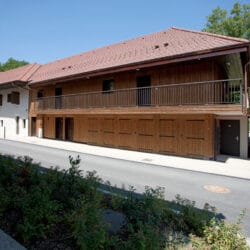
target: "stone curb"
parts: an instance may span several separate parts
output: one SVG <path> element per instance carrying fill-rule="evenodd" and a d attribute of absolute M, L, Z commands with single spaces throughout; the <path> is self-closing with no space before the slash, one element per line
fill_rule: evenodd
<path fill-rule="evenodd" d="M 21 244 L 16 241 L 11 237 L 4 232 L 0 229 L 0 250 L 26 250 L 26 248 L 21 245 Z"/>

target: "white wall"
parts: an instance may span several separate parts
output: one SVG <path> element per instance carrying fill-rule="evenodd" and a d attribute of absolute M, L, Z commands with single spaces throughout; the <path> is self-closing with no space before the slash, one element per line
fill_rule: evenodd
<path fill-rule="evenodd" d="M 8 88 L 10 89 L 0 90 L 0 93 L 3 97 L 2 102 L 2 106 L 0 106 L 0 138 L 14 138 L 20 136 L 28 136 L 28 113 L 29 95 L 29 91 L 25 89 L 21 88 Z M 7 102 L 7 95 L 13 91 L 18 91 L 20 94 L 20 103 L 19 105 L 10 103 L 11 102 Z M 19 118 L 19 135 L 16 134 L 16 119 L 17 115 Z M 24 121 L 25 119 L 26 127 L 24 128 L 23 119 Z"/>
<path fill-rule="evenodd" d="M 241 117 L 240 120 L 240 157 L 243 158 L 247 159 L 248 157 L 248 117 Z"/>

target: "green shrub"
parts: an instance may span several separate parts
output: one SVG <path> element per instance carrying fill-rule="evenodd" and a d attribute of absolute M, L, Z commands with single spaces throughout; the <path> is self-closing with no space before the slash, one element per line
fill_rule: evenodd
<path fill-rule="evenodd" d="M 142 198 L 136 197 L 134 193 L 135 189 L 131 186 L 127 198 L 122 200 L 122 210 L 126 215 L 129 221 L 129 223 L 141 225 L 141 222 L 154 225 L 159 225 L 162 219 L 163 212 L 165 207 L 165 202 L 163 199 L 164 193 L 164 189 L 160 187 L 154 189 L 146 186 L 145 191 Z"/>
<path fill-rule="evenodd" d="M 103 195 L 99 189 L 102 180 L 97 176 L 95 171 L 86 173 L 80 170 L 80 160 L 79 156 L 75 159 L 69 157 L 70 166 L 68 170 L 59 171 L 58 166 L 42 172 L 39 165 L 33 163 L 31 159 L 27 157 L 15 159 L 9 156 L 0 156 L 0 225 L 4 225 L 6 221 L 16 237 L 23 242 L 29 243 L 37 239 L 45 239 L 56 233 L 56 227 L 62 224 L 66 229 L 67 239 L 73 242 L 75 249 L 113 249 L 128 250 L 133 249 L 144 250 L 177 249 L 187 244 L 188 234 L 193 233 L 192 240 L 195 249 L 247 249 L 245 240 L 240 233 L 240 221 L 231 225 L 211 217 L 216 215 L 213 207 L 205 205 L 204 209 L 197 209 L 194 202 L 177 196 L 175 202 L 168 202 L 164 200 L 164 189 L 159 187 L 155 189 L 146 186 L 144 194 L 140 196 L 135 193 L 135 189 L 131 186 L 126 196 L 122 193 L 118 193 L 112 197 Z M 112 234 L 108 232 L 108 228 L 103 219 L 103 210 L 106 208 L 117 210 L 125 215 L 126 223 L 118 233 Z M 110 187 L 111 193 L 115 190 Z"/>
<path fill-rule="evenodd" d="M 241 225 L 242 219 L 244 215 L 244 211 L 239 217 L 238 221 L 232 225 L 228 223 L 223 220 L 219 220 L 215 218 L 212 218 L 209 224 L 204 228 L 204 234 L 203 238 L 198 238 L 193 236 L 193 247 L 200 250 L 204 249 L 225 250 L 245 250 L 250 249 L 247 245 L 246 240 L 242 234 L 241 229 Z"/>
<path fill-rule="evenodd" d="M 119 248 L 124 249 L 136 249 L 140 250 L 147 249 L 153 249 L 155 250 L 160 249 L 164 246 L 165 238 L 160 229 L 161 225 L 164 208 L 164 189 L 159 187 L 155 189 L 149 188 L 151 187 L 146 187 L 143 196 L 141 197 L 136 196 L 134 192 L 135 191 L 133 187 L 130 187 L 128 194 L 128 196 L 121 201 L 122 206 L 121 207 L 122 212 L 126 215 L 128 222 L 125 230 L 126 236 L 123 242 L 121 243 Z"/>
<path fill-rule="evenodd" d="M 174 202 L 176 206 L 178 212 L 174 214 L 172 213 L 171 215 L 171 211 L 167 210 L 168 214 L 168 217 L 170 214 L 171 220 L 175 222 L 175 227 L 178 231 L 182 231 L 186 232 L 186 234 L 192 233 L 198 236 L 202 236 L 203 234 L 204 228 L 209 222 L 211 218 L 215 216 L 215 208 L 209 205 L 210 204 L 205 204 L 204 209 L 197 209 L 195 206 L 195 202 L 181 197 L 180 195 L 176 195 L 176 199 Z"/>
<path fill-rule="evenodd" d="M 9 211 L 18 211 L 19 216 L 19 220 L 14 222 L 13 228 L 16 228 L 17 236 L 19 238 L 26 242 L 33 238 L 44 237 L 58 220 L 57 212 L 60 206 L 50 198 L 51 191 L 39 170 L 37 165 L 33 163 L 29 157 L 19 158 L 15 160 L 9 157 L 1 157 L 1 165 L 0 170 L 2 174 L 1 183 L 2 185 L 8 182 L 8 186 L 2 187 L 1 198 L 1 208 L 0 210 L 3 215 Z M 13 224 L 13 221 L 9 222 Z"/>
<path fill-rule="evenodd" d="M 75 160 L 69 155 L 70 168 L 66 170 L 59 171 L 59 167 L 52 168 L 46 171 L 45 174 L 46 181 L 48 184 L 51 190 L 52 199 L 54 199 L 62 204 L 64 210 L 69 210 L 73 208 L 75 200 L 79 199 L 84 191 L 82 175 L 82 171 L 79 169 L 80 159 L 78 155 Z"/>
<path fill-rule="evenodd" d="M 78 201 L 77 209 L 73 212 L 69 219 L 71 224 L 72 230 L 73 235 L 76 240 L 78 246 L 83 250 L 93 250 L 104 249 L 107 239 L 107 231 L 105 223 L 103 222 L 102 213 L 100 209 L 100 199 L 97 198 L 95 201 L 90 202 L 84 198 L 80 201 Z"/>

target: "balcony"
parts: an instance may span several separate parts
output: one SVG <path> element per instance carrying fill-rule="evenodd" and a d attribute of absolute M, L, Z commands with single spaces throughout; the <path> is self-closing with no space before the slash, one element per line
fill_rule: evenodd
<path fill-rule="evenodd" d="M 179 84 L 173 84 L 154 86 L 141 88 L 119 89 L 111 91 L 88 92 L 75 94 L 56 96 L 40 98 L 33 100 L 33 107 L 35 112 L 47 111 L 52 110 L 56 111 L 68 109 L 72 110 L 81 109 L 106 108 L 135 107 L 160 107 L 173 106 L 224 105 L 234 105 L 243 106 L 243 88 L 241 79 L 233 79 L 229 80 L 224 80 L 200 82 L 195 82 Z"/>

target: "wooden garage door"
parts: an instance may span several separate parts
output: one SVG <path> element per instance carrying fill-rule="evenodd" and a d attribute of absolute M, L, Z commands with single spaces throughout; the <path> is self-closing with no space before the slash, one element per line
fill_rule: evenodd
<path fill-rule="evenodd" d="M 136 147 L 136 136 L 135 121 L 133 118 L 125 117 L 119 117 L 117 118 L 118 128 L 118 133 L 117 137 L 118 143 L 117 141 L 118 147 L 126 149 L 135 149 Z"/>
<path fill-rule="evenodd" d="M 100 116 L 90 115 L 73 117 L 75 126 L 74 133 L 74 140 L 90 144 L 134 150 L 150 152 L 157 152 L 166 154 L 186 156 L 212 158 L 214 153 L 213 135 L 214 131 L 213 124 L 214 119 L 212 115 L 159 115 L 112 115 Z M 54 123 L 55 118 L 47 117 L 44 120 L 44 124 L 47 128 L 43 131 L 46 137 L 52 137 L 52 134 L 48 132 L 54 130 L 50 128 Z"/>
<path fill-rule="evenodd" d="M 159 152 L 169 154 L 177 154 L 178 136 L 178 120 L 175 118 L 163 118 L 159 119 Z"/>
<path fill-rule="evenodd" d="M 146 151 L 153 152 L 155 148 L 155 125 L 155 121 L 153 118 L 150 118 L 146 119 L 139 119 L 136 121 L 137 125 L 137 147 L 139 151 Z"/>
<path fill-rule="evenodd" d="M 115 124 L 115 118 L 103 118 L 102 122 L 100 118 L 100 121 L 98 122 L 102 123 L 102 128 L 101 130 L 103 138 L 103 144 L 106 146 L 111 146 L 109 147 L 115 146 Z"/>
<path fill-rule="evenodd" d="M 43 120 L 43 136 L 46 138 L 55 138 L 55 117 L 51 116 L 45 116 Z"/>
<path fill-rule="evenodd" d="M 95 145 L 101 145 L 103 144 L 100 131 L 100 125 L 101 127 L 100 120 L 98 118 L 92 117 L 87 117 L 86 120 L 86 138 L 88 143 Z"/>
<path fill-rule="evenodd" d="M 205 154 L 206 144 L 205 138 L 206 128 L 206 120 L 204 119 L 186 119 L 184 123 L 184 125 L 182 129 L 183 135 L 181 139 L 182 141 L 183 139 L 183 144 L 181 141 L 181 148 L 180 153 L 183 153 L 188 156 L 195 156 L 200 157 L 204 155 Z"/>

